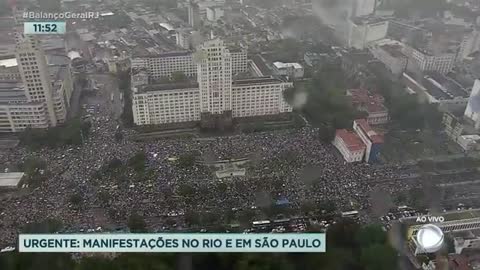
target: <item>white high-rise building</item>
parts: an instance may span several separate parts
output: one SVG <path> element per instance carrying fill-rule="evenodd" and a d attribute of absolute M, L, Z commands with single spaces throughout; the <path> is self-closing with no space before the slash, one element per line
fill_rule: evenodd
<path fill-rule="evenodd" d="M 353 1 L 354 9 L 353 16 L 364 16 L 373 14 L 375 12 L 376 4 L 376 0 L 355 0 Z"/>
<path fill-rule="evenodd" d="M 57 126 L 57 120 L 56 113 L 54 109 L 54 103 L 52 90 L 52 86 L 50 80 L 50 75 L 47 66 L 46 58 L 43 50 L 40 45 L 39 41 L 35 37 L 18 34 L 17 37 L 16 56 L 19 69 L 25 89 L 25 93 L 28 102 L 40 102 L 45 104 L 51 126 Z"/>
<path fill-rule="evenodd" d="M 195 28 L 199 27 L 201 23 L 200 14 L 200 10 L 198 4 L 193 2 L 194 1 L 190 0 L 188 4 L 188 20 L 190 27 Z"/>
<path fill-rule="evenodd" d="M 223 43 L 223 41 L 217 39 L 217 40 L 208 41 L 203 44 L 196 53 L 195 57 L 198 62 L 198 78 L 201 100 L 201 112 L 209 112 L 215 114 L 220 114 L 226 111 L 231 111 L 232 107 L 231 101 L 232 97 L 232 58 L 230 53 Z"/>
<path fill-rule="evenodd" d="M 233 81 L 232 69 L 234 60 L 231 53 L 220 39 L 204 42 L 194 55 L 194 60 L 197 65 L 197 83 L 155 84 L 149 84 L 145 77 L 146 72 L 140 72 L 132 76 L 133 88 L 132 110 L 134 115 L 134 122 L 138 125 L 149 125 L 184 122 L 195 122 L 218 116 L 227 118 L 273 115 L 291 112 L 292 108 L 284 99 L 284 91 L 293 87 L 293 83 L 269 77 L 253 78 Z"/>
<path fill-rule="evenodd" d="M 65 121 L 67 117 L 67 110 L 73 87 L 68 61 L 66 64 L 49 66 L 44 52 L 39 42 L 35 37 L 29 36 L 18 35 L 16 40 L 15 59 L 9 59 L 9 64 L 0 68 L 0 72 L 8 72 L 7 76 L 0 76 L 0 90 L 2 94 L 0 97 L 0 132 L 20 132 L 27 128 L 46 128 L 55 126 Z M 21 81 L 17 80 L 21 77 Z"/>

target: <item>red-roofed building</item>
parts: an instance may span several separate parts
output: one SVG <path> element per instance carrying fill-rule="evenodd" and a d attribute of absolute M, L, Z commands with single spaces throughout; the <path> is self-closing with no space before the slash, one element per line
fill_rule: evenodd
<path fill-rule="evenodd" d="M 389 121 L 389 116 L 387 108 L 384 105 L 384 99 L 381 95 L 377 94 L 371 94 L 368 90 L 364 89 L 351 89 L 347 91 L 347 95 L 350 99 L 351 104 L 358 110 L 366 112 L 368 115 L 367 120 L 370 125 L 374 125 L 385 124 Z"/>
<path fill-rule="evenodd" d="M 449 255 L 449 269 L 454 270 L 471 270 L 473 269 L 469 264 L 467 257 L 463 256 L 464 255 L 452 254 L 454 255 Z"/>
<path fill-rule="evenodd" d="M 380 152 L 380 149 L 384 142 L 384 137 L 373 130 L 366 119 L 356 119 L 353 124 L 353 128 L 356 133 L 366 147 L 365 156 L 365 162 L 374 162 L 378 161 L 378 156 Z"/>
<path fill-rule="evenodd" d="M 357 162 L 362 161 L 365 151 L 366 147 L 362 141 L 357 134 L 348 131 L 344 129 L 338 129 L 336 133 L 335 139 L 333 140 L 332 144 L 337 148 L 344 158 L 345 162 Z"/>

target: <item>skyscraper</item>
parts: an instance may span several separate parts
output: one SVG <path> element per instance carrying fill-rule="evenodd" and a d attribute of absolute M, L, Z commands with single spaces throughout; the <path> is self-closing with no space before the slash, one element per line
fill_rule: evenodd
<path fill-rule="evenodd" d="M 200 106 L 201 112 L 209 112 L 213 114 L 221 114 L 232 109 L 232 58 L 230 53 L 221 40 L 217 39 L 215 40 L 207 41 L 198 50 L 195 57 L 198 64 L 198 78 L 201 100 Z"/>
<path fill-rule="evenodd" d="M 0 97 L 0 133 L 7 132 L 19 132 L 29 128 L 46 128 L 55 126 L 67 120 L 67 111 L 73 87 L 69 65 L 70 63 L 68 57 L 62 57 L 57 55 L 57 58 L 53 57 L 48 60 L 40 43 L 35 37 L 17 34 L 15 46 L 15 58 L 0 61 L 0 90 L 2 94 Z"/>
<path fill-rule="evenodd" d="M 23 84 L 24 82 L 25 93 L 28 102 L 40 102 L 45 103 L 50 123 L 50 126 L 57 126 L 57 118 L 54 107 L 52 88 L 49 71 L 47 66 L 45 53 L 41 47 L 39 42 L 35 37 L 27 35 L 17 34 L 16 47 L 16 57 Z"/>
<path fill-rule="evenodd" d="M 190 26 L 191 27 L 195 29 L 199 27 L 200 25 L 200 10 L 198 4 L 193 2 L 193 0 L 190 0 L 188 4 L 188 22 Z"/>

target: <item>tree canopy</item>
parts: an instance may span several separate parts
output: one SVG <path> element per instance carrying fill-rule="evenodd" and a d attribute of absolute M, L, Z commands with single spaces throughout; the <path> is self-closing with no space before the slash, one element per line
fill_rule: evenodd
<path fill-rule="evenodd" d="M 56 147 L 68 145 L 81 145 L 88 136 L 91 128 L 91 123 L 87 121 L 83 121 L 78 118 L 76 118 L 61 126 L 54 127 L 47 129 L 34 129 L 28 128 L 20 134 L 19 139 L 22 144 L 33 148 L 50 147 Z"/>

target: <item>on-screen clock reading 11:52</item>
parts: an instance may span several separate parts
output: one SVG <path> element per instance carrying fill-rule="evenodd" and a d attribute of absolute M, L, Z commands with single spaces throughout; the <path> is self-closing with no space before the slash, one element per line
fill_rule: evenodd
<path fill-rule="evenodd" d="M 66 22 L 25 22 L 24 25 L 24 34 L 65 34 L 66 30 Z"/>

